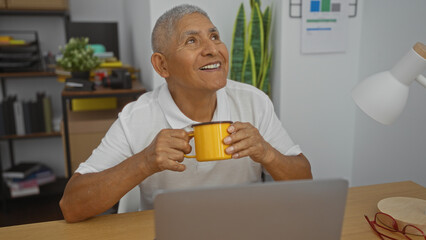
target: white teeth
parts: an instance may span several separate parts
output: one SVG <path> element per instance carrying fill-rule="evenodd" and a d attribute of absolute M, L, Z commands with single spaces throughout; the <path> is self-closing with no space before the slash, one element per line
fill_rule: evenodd
<path fill-rule="evenodd" d="M 213 64 L 207 65 L 202 67 L 201 70 L 212 69 L 216 69 L 220 67 L 220 63 L 215 63 L 217 64 Z"/>

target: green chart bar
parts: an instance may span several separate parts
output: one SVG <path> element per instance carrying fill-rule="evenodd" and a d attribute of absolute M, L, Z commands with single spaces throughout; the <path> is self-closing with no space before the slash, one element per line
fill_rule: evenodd
<path fill-rule="evenodd" d="M 321 3 L 321 12 L 329 12 L 330 10 L 330 0 L 322 0 Z"/>

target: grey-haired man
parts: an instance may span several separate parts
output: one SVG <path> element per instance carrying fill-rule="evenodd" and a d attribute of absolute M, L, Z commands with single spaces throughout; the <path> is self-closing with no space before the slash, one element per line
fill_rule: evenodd
<path fill-rule="evenodd" d="M 129 104 L 125 107 L 100 144 L 87 161 L 81 164 L 69 181 L 60 204 L 65 220 L 69 222 L 77 222 L 104 212 L 118 202 L 126 192 L 139 185 L 141 192 L 141 209 L 152 209 L 153 197 L 158 190 L 250 183 L 261 181 L 261 173 L 269 174 L 276 180 L 299 179 L 308 179 L 312 177 L 309 161 L 304 157 L 298 145 L 294 144 L 276 116 L 271 102 L 265 94 L 254 87 L 227 79 L 229 60 L 227 48 L 221 40 L 217 29 L 203 10 L 191 5 L 180 5 L 168 11 L 159 18 L 153 30 L 152 37 L 153 52 L 151 59 L 152 64 L 157 73 L 165 79 L 167 83 L 152 91 L 143 95 L 136 101 Z M 225 150 L 234 158 L 230 160 L 206 162 L 200 162 L 183 157 L 192 151 L 192 142 L 186 129 L 194 123 L 229 120 L 234 122 L 227 131 L 232 134 L 223 141 L 231 146 Z"/>

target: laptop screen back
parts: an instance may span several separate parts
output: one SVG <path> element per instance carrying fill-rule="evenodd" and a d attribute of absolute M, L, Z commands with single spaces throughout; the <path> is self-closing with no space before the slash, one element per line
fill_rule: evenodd
<path fill-rule="evenodd" d="M 156 238 L 158 240 L 200 239 L 207 240 L 246 239 L 324 239 L 331 240 L 340 238 L 348 185 L 347 180 L 337 179 L 328 180 L 286 181 L 222 187 L 163 192 L 154 199 Z"/>

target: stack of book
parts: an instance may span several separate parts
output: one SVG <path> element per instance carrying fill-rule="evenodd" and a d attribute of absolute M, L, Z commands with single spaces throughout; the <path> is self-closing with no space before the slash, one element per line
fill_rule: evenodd
<path fill-rule="evenodd" d="M 36 94 L 36 101 L 19 101 L 16 96 L 9 96 L 0 102 L 0 137 L 6 135 L 24 135 L 33 133 L 46 132 L 48 133 L 53 131 L 52 122 L 52 109 L 50 97 L 45 95 L 45 93 L 40 92 Z"/>
<path fill-rule="evenodd" d="M 3 177 L 6 183 L 10 190 L 10 194 L 12 198 L 15 198 L 32 195 L 36 195 L 40 193 L 40 189 L 39 187 L 45 184 L 53 182 L 56 180 L 56 176 L 51 169 L 44 165 L 39 163 L 25 162 L 27 163 L 20 163 L 10 168 L 3 172 Z"/>

